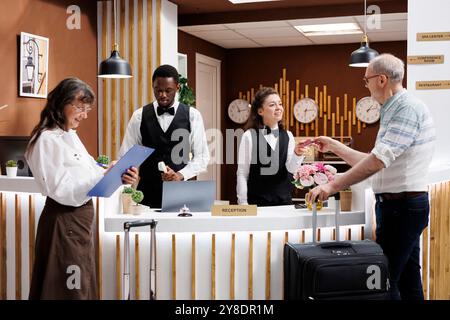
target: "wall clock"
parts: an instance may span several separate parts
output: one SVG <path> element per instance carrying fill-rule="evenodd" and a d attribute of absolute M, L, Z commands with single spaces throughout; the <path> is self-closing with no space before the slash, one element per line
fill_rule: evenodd
<path fill-rule="evenodd" d="M 308 98 L 304 98 L 300 100 L 294 105 L 294 115 L 297 120 L 302 123 L 309 123 L 315 120 L 318 114 L 318 108 L 317 104 L 314 99 Z"/>
<path fill-rule="evenodd" d="M 228 109 L 228 115 L 230 119 L 234 122 L 238 124 L 242 124 L 246 122 L 248 120 L 250 113 L 251 106 L 248 102 L 247 100 L 239 99 L 235 99 L 229 104 Z"/>
<path fill-rule="evenodd" d="M 359 120 L 368 124 L 370 124 L 374 123 L 379 120 L 380 116 L 380 111 L 381 107 L 379 103 L 373 98 L 369 96 L 370 97 L 365 97 L 359 100 L 356 106 L 356 115 Z"/>

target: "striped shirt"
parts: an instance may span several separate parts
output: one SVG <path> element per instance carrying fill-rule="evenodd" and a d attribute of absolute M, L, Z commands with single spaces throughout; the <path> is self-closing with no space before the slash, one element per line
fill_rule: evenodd
<path fill-rule="evenodd" d="M 427 173 L 432 159 L 436 137 L 434 125 L 429 110 L 425 104 L 411 95 L 404 89 L 387 100 L 381 109 L 380 126 L 374 147 L 371 153 L 384 163 L 385 168 L 375 174 L 372 178 L 372 185 L 374 193 L 395 193 L 407 191 L 427 191 Z"/>

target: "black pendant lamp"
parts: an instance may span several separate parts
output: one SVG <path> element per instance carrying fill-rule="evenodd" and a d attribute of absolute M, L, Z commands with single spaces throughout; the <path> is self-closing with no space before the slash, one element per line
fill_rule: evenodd
<path fill-rule="evenodd" d="M 115 41 L 110 57 L 100 63 L 98 77 L 103 78 L 130 78 L 132 77 L 130 64 L 125 60 L 121 58 L 118 50 L 117 37 L 117 31 L 116 8 L 116 0 L 113 1 L 114 9 L 114 19 L 115 37 Z"/>
<path fill-rule="evenodd" d="M 366 0 L 364 2 L 364 34 L 362 39 L 360 48 L 352 52 L 350 59 L 349 66 L 352 67 L 367 67 L 370 61 L 374 58 L 380 54 L 377 51 L 369 47 L 369 43 L 366 31 L 367 20 L 366 19 Z"/>

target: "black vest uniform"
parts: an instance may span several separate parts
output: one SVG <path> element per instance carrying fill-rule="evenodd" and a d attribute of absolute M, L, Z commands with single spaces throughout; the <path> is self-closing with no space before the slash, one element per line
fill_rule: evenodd
<path fill-rule="evenodd" d="M 155 150 L 140 167 L 139 171 L 140 179 L 137 189 L 144 193 L 144 197 L 142 204 L 155 208 L 161 208 L 162 194 L 162 186 L 161 171 L 158 170 L 158 164 L 161 160 L 168 166 L 176 172 L 184 168 L 189 160 L 189 153 L 190 149 L 189 136 L 183 136 L 172 142 L 172 133 L 177 129 L 186 129 L 190 134 L 191 130 L 189 111 L 189 106 L 180 103 L 172 121 L 166 132 L 163 131 L 158 121 L 153 104 L 150 104 L 143 107 L 140 130 L 142 138 L 142 144 L 147 147 L 154 148 Z M 181 142 L 184 145 L 176 147 L 181 149 L 178 155 L 182 161 L 174 161 L 182 163 L 174 163 L 171 155 L 172 149 Z"/>
<path fill-rule="evenodd" d="M 260 206 L 266 206 L 287 205 L 292 204 L 292 199 L 293 185 L 291 182 L 294 176 L 286 170 L 286 164 L 289 140 L 289 137 L 286 131 L 280 129 L 278 139 L 275 150 L 273 151 L 262 134 L 263 130 L 258 130 L 258 134 L 252 136 L 252 162 L 250 166 L 249 175 L 247 183 L 248 188 L 247 193 L 248 203 Z M 271 167 L 272 161 L 278 162 L 278 167 L 277 173 L 270 175 L 263 175 L 260 169 Z M 267 150 L 267 157 L 271 158 L 272 152 L 279 153 L 278 161 L 275 157 L 269 161 L 261 161 L 260 149 L 264 157 L 263 149 Z M 253 158 L 256 155 L 257 159 L 256 164 Z"/>

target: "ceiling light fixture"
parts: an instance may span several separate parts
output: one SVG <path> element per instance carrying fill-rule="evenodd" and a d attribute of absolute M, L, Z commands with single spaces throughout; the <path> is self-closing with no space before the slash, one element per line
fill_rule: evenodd
<path fill-rule="evenodd" d="M 331 24 L 307 25 L 303 25 L 295 26 L 296 29 L 306 36 L 316 36 L 335 35 L 352 34 L 356 34 L 363 33 L 358 24 L 354 23 L 333 23 Z"/>
<path fill-rule="evenodd" d="M 117 36 L 117 31 L 116 0 L 113 1 L 114 19 L 114 34 L 115 36 L 114 43 L 110 57 L 100 63 L 98 77 L 103 78 L 132 78 L 130 64 L 125 60 L 121 58 L 118 51 Z"/>
<path fill-rule="evenodd" d="M 370 48 L 366 30 L 367 22 L 366 13 L 367 9 L 366 4 L 366 0 L 364 0 L 364 35 L 363 35 L 360 48 L 352 52 L 350 59 L 349 66 L 352 67 L 367 67 L 370 61 L 374 58 L 379 55 L 377 51 Z"/>

